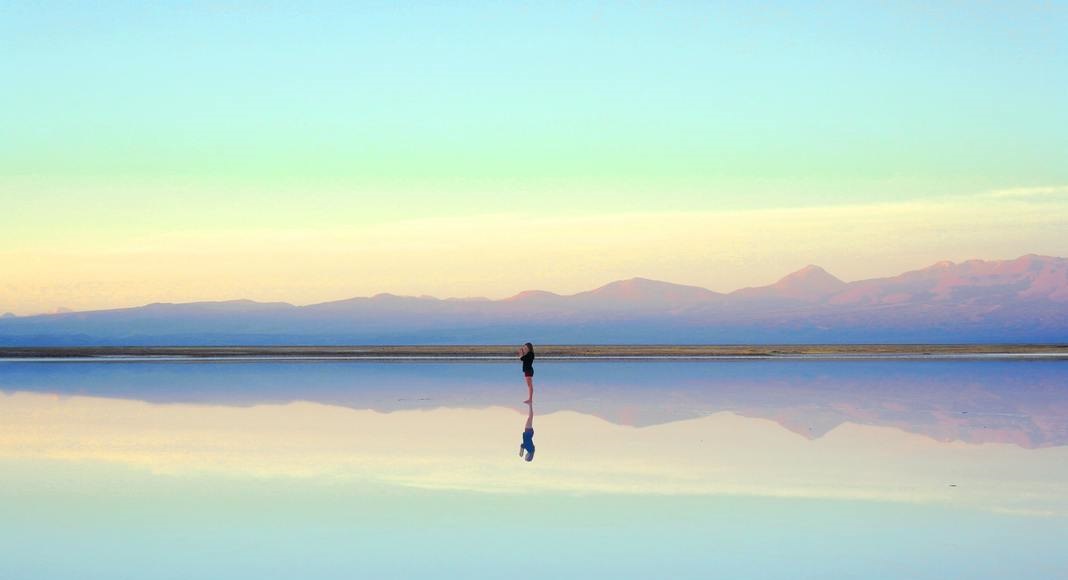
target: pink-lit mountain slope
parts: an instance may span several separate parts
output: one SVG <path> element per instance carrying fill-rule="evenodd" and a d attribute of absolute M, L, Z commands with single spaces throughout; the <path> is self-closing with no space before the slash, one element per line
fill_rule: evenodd
<path fill-rule="evenodd" d="M 139 308 L 0 318 L 0 345 L 178 344 L 417 344 L 514 342 L 517 338 L 556 343 L 660 343 L 965 342 L 1068 342 L 1068 259 L 1030 254 L 1014 260 L 945 262 L 896 276 L 846 283 L 817 266 L 808 266 L 769 285 L 722 294 L 703 288 L 641 278 L 616 281 L 592 290 L 566 295 L 532 289 L 505 299 L 444 299 L 383 294 L 304 306 L 246 301 L 150 305 Z"/>

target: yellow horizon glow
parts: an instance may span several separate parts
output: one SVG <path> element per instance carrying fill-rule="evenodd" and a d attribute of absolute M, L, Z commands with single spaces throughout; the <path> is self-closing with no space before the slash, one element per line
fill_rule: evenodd
<path fill-rule="evenodd" d="M 0 310 L 23 315 L 52 311 L 58 307 L 87 310 L 143 305 L 147 303 L 239 299 L 305 304 L 389 292 L 394 294 L 502 298 L 531 288 L 571 294 L 613 281 L 639 276 L 723 291 L 769 283 L 808 264 L 817 263 L 846 281 L 893 275 L 943 260 L 1008 259 L 1029 253 L 1068 255 L 1068 199 L 1063 188 L 1035 188 L 915 201 L 887 202 L 817 207 L 734 210 L 525 215 L 506 213 L 404 220 L 346 226 L 283 229 L 262 227 L 165 230 L 137 235 L 78 239 L 62 236 L 0 249 Z"/>

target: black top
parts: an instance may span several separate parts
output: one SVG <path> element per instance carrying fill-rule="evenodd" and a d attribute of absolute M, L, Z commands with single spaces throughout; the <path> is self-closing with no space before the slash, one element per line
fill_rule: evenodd
<path fill-rule="evenodd" d="M 533 372 L 532 364 L 535 357 L 534 352 L 529 352 L 520 358 L 523 364 L 522 369 L 524 373 Z"/>

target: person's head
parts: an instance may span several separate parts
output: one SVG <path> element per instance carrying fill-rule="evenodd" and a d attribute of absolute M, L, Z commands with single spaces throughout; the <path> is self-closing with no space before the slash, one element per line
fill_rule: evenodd
<path fill-rule="evenodd" d="M 524 345 L 525 349 L 526 347 L 526 352 L 531 353 L 535 352 L 532 343 L 528 342 L 527 341 Z"/>

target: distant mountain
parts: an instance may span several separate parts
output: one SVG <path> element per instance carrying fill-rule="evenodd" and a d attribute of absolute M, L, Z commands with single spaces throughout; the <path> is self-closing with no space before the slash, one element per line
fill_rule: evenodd
<path fill-rule="evenodd" d="M 1044 299 L 1059 303 L 1068 302 L 1068 260 L 1034 255 L 1026 255 L 1015 260 L 1005 261 L 970 260 L 959 264 L 945 261 L 920 270 L 905 273 L 896 277 L 861 281 L 849 285 L 848 291 L 836 294 L 830 302 L 834 304 L 893 304 L 922 302 L 1003 305 L 1012 302 Z"/>
<path fill-rule="evenodd" d="M 613 282 L 593 290 L 567 295 L 531 289 L 506 299 L 444 299 L 383 294 L 303 306 L 245 300 L 175 304 L 158 303 L 134 308 L 0 318 L 0 345 L 96 345 L 431 344 L 541 342 L 564 343 L 661 343 L 1020 342 L 1068 342 L 1068 259 L 1028 254 L 1015 260 L 946 262 L 896 276 L 847 283 L 812 264 L 770 285 L 721 294 L 702 288 L 640 278 Z"/>
<path fill-rule="evenodd" d="M 809 302 L 819 302 L 845 289 L 849 285 L 818 266 L 810 265 L 784 277 L 774 284 L 768 286 L 742 289 L 732 293 L 732 297 L 739 298 Z"/>
<path fill-rule="evenodd" d="M 563 297 L 567 308 L 591 311 L 652 312 L 659 313 L 680 311 L 688 307 L 717 302 L 724 295 L 699 287 L 682 285 L 642 278 L 633 278 L 625 280 L 613 282 L 596 289 Z"/>

